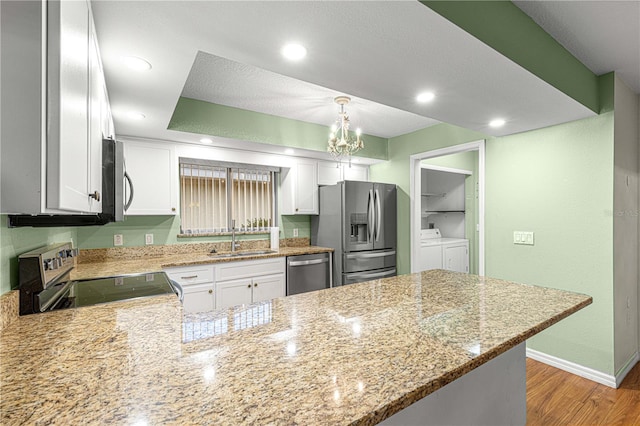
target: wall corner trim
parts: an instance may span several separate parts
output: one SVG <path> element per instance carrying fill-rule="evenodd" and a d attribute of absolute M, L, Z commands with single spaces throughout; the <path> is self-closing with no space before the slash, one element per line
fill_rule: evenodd
<path fill-rule="evenodd" d="M 629 359 L 625 364 L 623 368 L 619 370 L 615 377 L 616 383 L 616 389 L 620 386 L 622 382 L 627 375 L 640 360 L 640 352 L 635 352 Z"/>
<path fill-rule="evenodd" d="M 617 388 L 617 376 L 609 375 L 593 369 L 544 353 L 533 349 L 527 348 L 526 351 L 526 356 L 532 359 L 590 380 L 613 388 Z M 636 363 L 629 363 L 631 366 Z M 619 382 L 622 382 L 623 375 Z M 625 375 L 629 372 L 626 370 Z"/>

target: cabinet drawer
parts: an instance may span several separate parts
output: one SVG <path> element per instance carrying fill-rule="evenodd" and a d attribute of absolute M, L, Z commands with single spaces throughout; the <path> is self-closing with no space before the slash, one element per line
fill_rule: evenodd
<path fill-rule="evenodd" d="M 248 277 L 261 276 L 272 274 L 283 273 L 285 272 L 285 257 L 279 257 L 281 258 L 258 260 L 231 262 L 218 265 L 218 281 L 224 281 L 228 280 Z"/>
<path fill-rule="evenodd" d="M 214 281 L 214 269 L 213 265 L 203 265 L 195 267 L 196 266 L 170 268 L 164 269 L 170 279 L 174 280 L 183 286 L 186 285 L 206 283 L 210 283 Z"/>

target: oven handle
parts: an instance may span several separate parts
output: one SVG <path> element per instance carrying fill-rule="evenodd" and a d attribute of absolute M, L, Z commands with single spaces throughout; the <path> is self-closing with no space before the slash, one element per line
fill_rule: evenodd
<path fill-rule="evenodd" d="M 61 302 L 63 293 L 66 292 L 71 285 L 72 281 L 67 281 L 61 288 L 60 290 L 55 293 L 55 295 L 50 298 L 48 302 L 41 306 L 40 307 L 40 312 L 45 312 L 51 307 L 52 310 L 56 305 Z"/>

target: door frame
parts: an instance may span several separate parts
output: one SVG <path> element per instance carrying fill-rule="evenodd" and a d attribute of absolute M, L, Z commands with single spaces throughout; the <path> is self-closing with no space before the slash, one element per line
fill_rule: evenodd
<path fill-rule="evenodd" d="M 410 156 L 410 249 L 411 273 L 419 272 L 419 258 L 421 219 L 421 204 L 420 200 L 421 188 L 421 169 L 420 162 L 426 159 L 470 151 L 478 151 L 478 159 L 479 165 L 478 170 L 479 196 L 478 229 L 478 275 L 485 276 L 485 160 L 485 139 L 433 150 L 416 154 Z"/>

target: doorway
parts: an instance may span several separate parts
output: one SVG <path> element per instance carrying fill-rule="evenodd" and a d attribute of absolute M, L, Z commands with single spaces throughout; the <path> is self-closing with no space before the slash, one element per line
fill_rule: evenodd
<path fill-rule="evenodd" d="M 416 154 L 410 156 L 410 228 L 411 272 L 420 272 L 420 233 L 423 226 L 423 216 L 421 211 L 423 190 L 422 185 L 422 171 L 423 167 L 433 168 L 438 166 L 427 166 L 422 164 L 423 160 L 428 160 L 468 152 L 477 152 L 477 195 L 478 199 L 477 216 L 473 215 L 474 226 L 470 227 L 471 231 L 475 231 L 477 254 L 477 273 L 482 276 L 485 272 L 485 255 L 484 251 L 485 235 L 484 225 L 485 195 L 485 140 L 481 140 Z"/>

